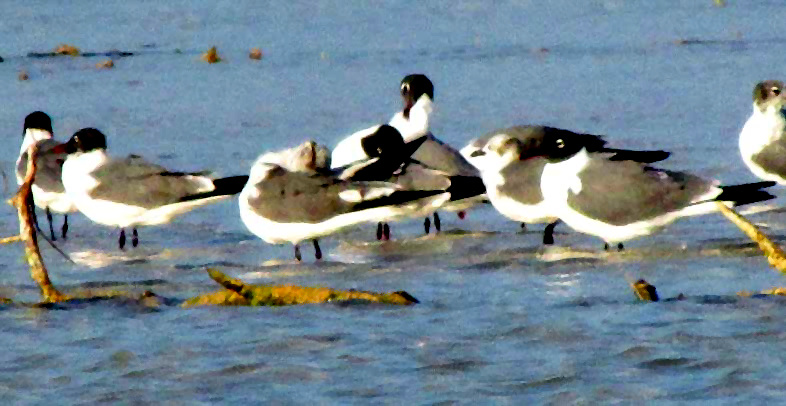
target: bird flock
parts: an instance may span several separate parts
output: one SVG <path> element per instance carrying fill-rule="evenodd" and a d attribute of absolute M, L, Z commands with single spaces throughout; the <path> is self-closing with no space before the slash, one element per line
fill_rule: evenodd
<path fill-rule="evenodd" d="M 80 129 L 65 144 L 54 141 L 50 116 L 38 110 L 25 117 L 22 144 L 16 170 L 18 183 L 24 178 L 30 146 L 37 145 L 38 170 L 32 187 L 34 204 L 47 213 L 50 239 L 67 238 L 68 214 L 79 211 L 93 222 L 119 229 L 118 247 L 126 249 L 126 229 L 131 229 L 131 247 L 139 244 L 137 227 L 165 224 L 181 213 L 238 194 L 240 218 L 250 231 L 269 244 L 293 243 L 295 259 L 302 260 L 300 243 L 311 240 L 317 260 L 323 256 L 318 239 L 349 227 L 375 223 L 377 241 L 391 239 L 391 222 L 422 217 L 425 234 L 442 229 L 438 211 L 455 211 L 461 219 L 472 206 L 489 203 L 502 215 L 523 225 L 544 223 L 543 244 L 554 244 L 554 228 L 561 222 L 576 231 L 601 238 L 605 249 L 623 249 L 626 241 L 648 235 L 682 217 L 705 214 L 717 209 L 716 201 L 731 206 L 758 202 L 774 198 L 766 189 L 786 182 L 786 102 L 781 81 L 768 80 L 757 84 L 753 91 L 753 112 L 741 130 L 739 144 L 743 162 L 763 181 L 729 186 L 685 172 L 655 167 L 669 157 L 669 151 L 614 149 L 601 136 L 545 126 L 522 125 L 501 129 L 475 139 L 459 151 L 435 137 L 428 127 L 434 101 L 434 85 L 423 73 L 405 76 L 399 85 L 403 106 L 389 121 L 354 133 L 340 141 L 333 150 L 311 141 L 280 151 L 263 153 L 253 164 L 249 174 L 216 179 L 204 172 L 190 173 L 169 170 L 135 155 L 119 158 L 108 155 L 106 136 L 95 128 Z M 65 214 L 62 227 L 56 234 L 51 213 Z"/>

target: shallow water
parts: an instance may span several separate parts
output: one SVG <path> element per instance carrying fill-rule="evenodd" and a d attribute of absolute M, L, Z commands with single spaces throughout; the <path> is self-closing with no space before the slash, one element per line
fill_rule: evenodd
<path fill-rule="evenodd" d="M 479 398 L 493 403 L 706 402 L 756 402 L 783 397 L 786 301 L 776 298 L 737 298 L 734 293 L 786 284 L 736 228 L 717 215 L 680 221 L 656 236 L 629 243 L 625 252 L 604 253 L 599 241 L 558 227 L 557 248 L 542 250 L 539 225 L 524 232 L 488 207 L 472 210 L 464 221 L 443 213 L 444 234 L 422 238 L 420 220 L 393 225 L 393 243 L 376 244 L 373 226 L 343 232 L 322 242 L 327 259 L 315 264 L 310 247 L 304 247 L 304 264 L 294 264 L 290 246 L 269 246 L 248 232 L 240 221 L 234 199 L 189 213 L 170 226 L 140 229 L 141 248 L 122 253 L 116 250 L 116 232 L 74 214 L 69 241 L 59 244 L 77 263 L 68 263 L 46 246 L 43 253 L 55 283 L 65 290 L 89 287 L 153 292 L 180 299 L 216 289 L 204 271 L 210 265 L 254 283 L 289 283 L 382 291 L 407 290 L 422 302 L 412 307 L 318 305 L 286 308 L 163 308 L 158 311 L 123 302 L 86 303 L 56 310 L 0 306 L 0 396 L 13 403 L 205 403 L 249 401 L 256 403 L 468 403 Z M 754 181 L 738 156 L 737 135 L 750 110 L 750 91 L 758 80 L 781 77 L 785 60 L 779 1 L 714 7 L 712 1 L 621 1 L 483 2 L 470 0 L 357 6 L 337 1 L 260 3 L 231 1 L 150 3 L 141 1 L 73 2 L 66 9 L 49 0 L 6 5 L 0 19 L 0 68 L 6 102 L 0 116 L 9 146 L 0 155 L 6 197 L 14 191 L 12 172 L 24 115 L 39 108 L 53 116 L 56 138 L 65 139 L 81 127 L 94 126 L 108 134 L 110 151 L 119 154 L 137 153 L 177 170 L 214 169 L 217 175 L 245 174 L 260 152 L 296 145 L 308 137 L 330 145 L 349 133 L 390 117 L 398 106 L 398 82 L 405 73 L 426 72 L 436 84 L 435 134 L 456 147 L 492 129 L 520 123 L 542 123 L 606 135 L 615 146 L 672 150 L 667 167 L 689 170 L 730 183 Z M 39 298 L 17 246 L 0 249 L 0 295 L 33 302 Z M 93 68 L 102 58 L 27 59 L 27 53 L 49 51 L 60 43 L 71 43 L 86 51 L 131 50 L 136 56 L 116 59 L 112 71 Z M 642 277 L 656 285 L 664 298 L 684 293 L 688 301 L 637 304 L 627 282 Z M 786 237 L 786 218 L 781 210 L 751 216 L 782 242 Z M 207 66 L 198 55 L 214 44 L 227 62 Z M 0 212 L 0 227 L 12 235 L 17 217 L 10 209 Z M 248 60 L 247 51 L 259 45 L 266 53 L 262 62 Z M 19 70 L 29 71 L 29 81 L 16 80 Z"/>

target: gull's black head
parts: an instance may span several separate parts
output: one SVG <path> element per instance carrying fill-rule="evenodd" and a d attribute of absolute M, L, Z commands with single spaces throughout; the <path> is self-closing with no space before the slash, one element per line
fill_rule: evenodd
<path fill-rule="evenodd" d="M 766 110 L 770 106 L 774 105 L 778 109 L 782 108 L 784 104 L 784 94 L 783 96 L 784 85 L 782 81 L 774 80 L 769 80 L 758 83 L 754 88 L 753 97 L 754 105 L 762 111 Z"/>
<path fill-rule="evenodd" d="M 24 124 L 23 133 L 23 138 L 28 128 L 29 129 L 36 129 L 48 131 L 50 133 L 54 132 L 52 130 L 51 118 L 45 113 L 41 111 L 35 111 L 26 116 Z"/>
<path fill-rule="evenodd" d="M 404 105 L 404 113 L 405 117 L 408 117 L 409 111 L 421 96 L 426 95 L 432 100 L 434 99 L 434 87 L 431 81 L 424 74 L 412 74 L 402 78 L 400 89 L 402 98 Z"/>
<path fill-rule="evenodd" d="M 86 152 L 107 148 L 106 138 L 105 135 L 95 128 L 83 128 L 75 133 L 65 144 L 61 144 L 65 147 L 65 153 Z"/>
<path fill-rule="evenodd" d="M 579 134 L 567 132 L 546 132 L 542 139 L 538 150 L 544 157 L 553 162 L 559 162 L 571 158 L 585 147 L 589 150 L 595 150 L 597 140 L 593 137 L 587 137 L 583 134 Z"/>
<path fill-rule="evenodd" d="M 364 137 L 361 141 L 361 145 L 365 153 L 370 157 L 380 157 L 380 156 L 403 152 L 405 143 L 399 131 L 390 125 L 384 124 L 379 127 L 374 133 Z"/>

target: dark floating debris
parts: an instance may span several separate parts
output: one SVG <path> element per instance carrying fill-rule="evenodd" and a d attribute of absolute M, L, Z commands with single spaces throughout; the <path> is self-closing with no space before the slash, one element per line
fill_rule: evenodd
<path fill-rule="evenodd" d="M 263 54 L 260 48 L 252 48 L 249 54 L 249 58 L 253 60 L 260 60 L 263 58 Z"/>
<path fill-rule="evenodd" d="M 71 45 L 61 44 L 51 52 L 29 52 L 26 57 L 33 58 L 49 58 L 61 56 L 70 56 L 75 57 L 79 56 L 84 57 L 93 57 L 102 56 L 114 58 L 133 56 L 134 52 L 122 51 L 116 49 L 100 52 L 82 52 L 77 48 Z"/>
<path fill-rule="evenodd" d="M 3 60 L 2 56 L 0 56 L 0 63 L 4 62 L 4 58 Z"/>

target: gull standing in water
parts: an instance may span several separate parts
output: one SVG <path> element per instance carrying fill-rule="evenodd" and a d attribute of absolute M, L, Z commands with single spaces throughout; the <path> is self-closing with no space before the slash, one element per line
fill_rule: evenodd
<path fill-rule="evenodd" d="M 123 249 L 126 242 L 125 228 L 132 227 L 132 247 L 138 246 L 137 226 L 158 225 L 170 222 L 175 216 L 185 213 L 197 207 L 240 193 L 249 176 L 237 176 L 218 179 L 213 179 L 201 173 L 173 172 L 161 166 L 150 163 L 135 154 L 121 159 L 107 155 L 106 137 L 98 129 L 84 128 L 73 135 L 68 142 L 57 147 L 57 151 L 67 153 L 68 157 L 64 163 L 62 177 L 65 190 L 80 212 L 96 223 L 120 228 L 119 248 Z"/>
<path fill-rule="evenodd" d="M 705 214 L 717 210 L 716 200 L 731 205 L 742 205 L 771 199 L 775 197 L 763 189 L 772 186 L 775 182 L 764 182 L 727 186 L 720 186 L 718 181 L 704 179 L 690 173 L 654 168 L 636 157 L 639 153 L 614 150 L 591 152 L 592 140 L 580 135 L 558 134 L 546 134 L 539 148 L 531 151 L 527 156 L 541 155 L 547 160 L 541 179 L 541 190 L 544 200 L 552 206 L 555 215 L 574 230 L 604 239 L 606 249 L 612 244 L 617 244 L 618 249 L 623 249 L 623 242 L 650 234 L 682 217 Z"/>
<path fill-rule="evenodd" d="M 445 175 L 454 177 L 451 193 L 451 201 L 441 208 L 459 212 L 459 217 L 463 218 L 464 210 L 484 200 L 483 194 L 485 190 L 479 172 L 461 156 L 459 152 L 436 138 L 429 130 L 429 118 L 433 109 L 434 87 L 429 78 L 422 74 L 411 74 L 402 79 L 400 87 L 403 108 L 391 118 L 389 125 L 396 129 L 406 144 L 425 135 L 425 141 L 412 156 L 413 161 L 428 169 L 439 171 Z M 332 167 L 341 167 L 369 157 L 363 148 L 361 140 L 377 131 L 380 126 L 375 126 L 354 133 L 337 144 L 332 157 Z M 441 230 L 440 218 L 434 211 L 434 226 L 437 231 Z M 428 235 L 432 221 L 427 217 L 424 224 L 425 231 Z M 387 227 L 387 223 L 379 223 L 377 236 L 380 238 L 379 230 Z"/>
<path fill-rule="evenodd" d="M 337 171 L 329 171 L 324 149 L 312 142 L 308 142 L 296 148 L 260 156 L 252 167 L 249 180 L 239 197 L 241 219 L 251 231 L 265 241 L 272 244 L 290 243 L 294 245 L 295 257 L 299 262 L 302 258 L 299 243 L 305 240 L 312 240 L 316 259 L 322 259 L 322 251 L 318 242 L 319 238 L 361 223 L 385 221 L 410 213 L 414 210 L 426 210 L 430 207 L 437 207 L 449 199 L 449 194 L 442 190 L 405 190 L 394 183 L 342 179 L 341 172 L 347 177 L 361 169 Z M 376 170 L 367 165 L 363 168 L 372 171 Z"/>
<path fill-rule="evenodd" d="M 64 218 L 61 230 L 61 237 L 66 239 L 68 228 L 68 214 L 77 210 L 75 205 L 67 195 L 64 188 L 61 177 L 63 163 L 66 158 L 65 154 L 56 153 L 52 151 L 59 143 L 53 139 L 51 119 L 45 112 L 36 111 L 26 116 L 23 131 L 23 141 L 16 164 L 16 175 L 17 183 L 21 186 L 27 170 L 28 150 L 31 145 L 37 145 L 38 149 L 37 161 L 38 167 L 32 188 L 33 198 L 35 205 L 44 209 L 49 225 L 51 240 L 56 240 L 53 224 L 52 212 L 64 214 Z"/>
<path fill-rule="evenodd" d="M 743 160 L 752 172 L 761 179 L 773 181 L 786 186 L 786 95 L 783 94 L 784 82 L 773 80 L 757 83 L 753 91 L 753 112 L 740 132 L 739 145 Z"/>

